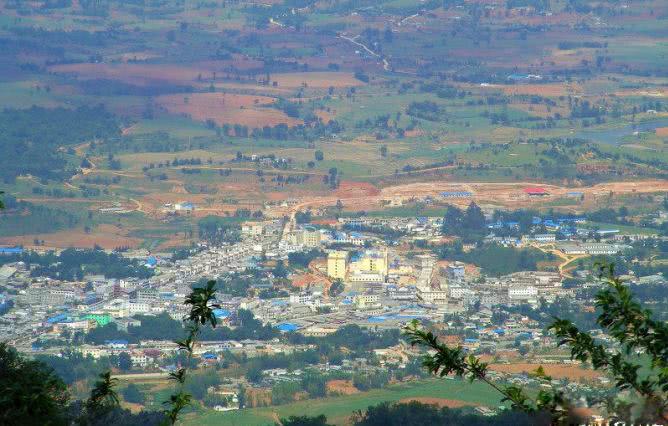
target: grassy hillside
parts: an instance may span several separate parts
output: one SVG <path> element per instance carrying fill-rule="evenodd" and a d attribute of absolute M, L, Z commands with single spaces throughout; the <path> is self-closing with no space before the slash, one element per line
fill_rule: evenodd
<path fill-rule="evenodd" d="M 359 394 L 304 401 L 273 407 L 247 409 L 237 411 L 222 413 L 212 411 L 198 414 L 197 418 L 191 417 L 184 422 L 187 425 L 205 425 L 228 426 L 236 425 L 257 426 L 271 425 L 277 417 L 287 417 L 294 415 L 312 415 L 325 414 L 330 422 L 342 425 L 355 410 L 364 410 L 369 406 L 378 404 L 384 401 L 390 401 L 394 402 L 414 398 L 440 398 L 465 402 L 478 405 L 497 406 L 500 399 L 493 389 L 483 384 L 477 383 L 470 384 L 459 380 L 429 380 L 415 383 L 394 385 L 381 390 L 375 390 Z"/>

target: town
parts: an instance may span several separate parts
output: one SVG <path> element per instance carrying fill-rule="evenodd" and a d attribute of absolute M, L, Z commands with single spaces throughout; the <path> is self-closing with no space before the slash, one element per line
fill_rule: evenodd
<path fill-rule="evenodd" d="M 652 226 L 628 233 L 629 226 L 592 227 L 592 220 L 606 212 L 578 215 L 541 215 L 534 210 L 518 211 L 483 210 L 472 200 L 464 210 L 449 204 L 450 200 L 472 198 L 468 192 L 446 192 L 435 198 L 405 200 L 407 204 L 439 203 L 447 208 L 444 216 L 401 217 L 340 214 L 340 206 L 295 212 L 282 218 L 242 221 L 234 231 L 222 230 L 224 238 L 169 253 L 153 253 L 140 249 L 107 253 L 100 249 L 38 252 L 17 247 L 0 248 L 0 274 L 1 298 L 0 337 L 27 353 L 39 356 L 71 357 L 73 352 L 92 363 L 105 360 L 121 370 L 119 377 L 162 379 L 181 362 L 176 343 L 187 309 L 183 302 L 192 288 L 212 279 L 217 280 L 217 318 L 223 331 L 206 335 L 195 350 L 200 365 L 226 369 L 232 364 L 246 364 L 246 373 L 209 383 L 199 397 L 213 409 L 223 411 L 288 401 L 299 384 L 315 373 L 325 385 L 311 397 L 340 392 L 352 385 L 357 391 L 382 386 L 392 379 L 424 376 L 419 367 L 420 351 L 401 340 L 401 330 L 414 319 L 434 326 L 448 343 L 494 359 L 496 379 L 532 384 L 524 369 L 512 367 L 514 363 L 569 365 L 574 361 L 554 353 L 554 343 L 545 330 L 549 315 L 561 309 L 593 314 L 592 301 L 582 295 L 599 284 L 591 267 L 593 257 L 636 258 L 639 247 L 647 245 L 665 250 L 668 240 L 659 230 L 666 221 L 665 198 L 657 195 L 658 209 L 636 220 Z M 608 378 L 573 365 L 567 388 L 579 396 L 611 384 Z M 352 355 L 331 347 L 327 363 L 314 354 L 323 343 L 334 344 L 362 331 L 367 341 L 351 342 Z M 666 285 L 661 272 L 640 276 L 628 270 L 623 277 L 632 285 Z M 120 263 L 126 268 L 106 268 L 112 273 L 87 273 L 87 256 L 91 264 Z M 611 213 L 619 223 L 631 214 L 623 209 Z M 541 197 L 543 189 L 527 188 L 525 197 Z M 73 256 L 82 258 L 76 272 L 70 271 Z"/>

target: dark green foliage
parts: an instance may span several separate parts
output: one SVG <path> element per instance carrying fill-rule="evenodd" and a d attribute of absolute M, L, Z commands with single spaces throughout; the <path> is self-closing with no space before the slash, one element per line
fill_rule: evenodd
<path fill-rule="evenodd" d="M 308 393 L 311 398 L 320 398 L 326 396 L 327 389 L 326 384 L 328 379 L 326 376 L 316 373 L 310 372 L 303 375 L 301 379 L 301 385 L 302 389 Z"/>
<path fill-rule="evenodd" d="M 0 234 L 4 236 L 24 235 L 35 233 L 46 233 L 74 227 L 80 222 L 80 218 L 66 211 L 43 206 L 23 201 L 19 201 L 10 196 L 6 196 L 4 202 L 5 211 L 0 216 Z"/>
<path fill-rule="evenodd" d="M 495 244 L 486 245 L 467 252 L 463 251 L 462 243 L 457 242 L 444 245 L 437 251 L 442 259 L 457 260 L 474 264 L 481 267 L 487 273 L 493 275 L 498 276 L 520 271 L 533 270 L 537 270 L 537 262 L 553 259 L 553 255 L 544 253 L 539 250 L 531 248 L 516 249 Z"/>
<path fill-rule="evenodd" d="M 100 374 L 99 379 L 95 384 L 91 392 L 89 399 L 85 402 L 85 407 L 88 417 L 95 418 L 118 407 L 119 403 L 119 399 L 115 389 L 119 379 L 112 378 L 109 370 L 105 372 Z"/>
<path fill-rule="evenodd" d="M 595 298 L 595 304 L 598 310 L 597 324 L 613 339 L 613 345 L 597 339 L 590 334 L 582 331 L 572 321 L 558 318 L 548 327 L 560 340 L 558 344 L 570 347 L 572 359 L 591 363 L 594 369 L 610 373 L 615 378 L 615 386 L 618 391 L 630 391 L 642 400 L 638 403 L 615 404 L 614 397 L 611 406 L 614 415 L 625 421 L 660 422 L 667 403 L 668 381 L 668 324 L 654 319 L 651 311 L 643 308 L 634 298 L 629 288 L 615 275 L 613 265 L 602 265 L 600 269 L 600 277 L 607 286 L 598 292 Z M 416 320 L 405 331 L 412 345 L 423 345 L 436 353 L 424 356 L 423 365 L 432 373 L 441 377 L 451 374 L 485 382 L 503 396 L 502 401 L 509 401 L 513 409 L 527 413 L 548 413 L 552 424 L 570 423 L 574 420 L 569 408 L 569 401 L 565 399 L 562 392 L 554 388 L 539 390 L 535 397 L 530 396 L 524 389 L 516 385 L 502 385 L 487 378 L 488 365 L 472 354 L 468 355 L 461 347 L 452 348 L 440 342 L 434 334 L 419 327 Z M 637 353 L 642 353 L 651 361 L 649 373 L 641 373 L 643 365 L 638 362 Z M 540 367 L 533 373 L 534 377 L 548 384 L 551 380 Z"/>
<path fill-rule="evenodd" d="M 52 369 L 68 386 L 79 380 L 91 379 L 112 367 L 110 358 L 103 358 L 96 360 L 91 357 L 84 357 L 80 352 L 64 352 L 62 356 L 48 355 L 36 355 L 35 360 Z"/>
<path fill-rule="evenodd" d="M 242 340 L 246 339 L 269 340 L 280 335 L 279 331 L 269 325 L 263 325 L 261 321 L 255 319 L 251 311 L 239 309 L 238 314 L 239 327 L 232 329 L 228 327 L 220 327 L 215 330 L 208 329 L 202 330 L 201 337 L 204 340 Z"/>
<path fill-rule="evenodd" d="M 445 111 L 440 105 L 434 102 L 430 101 L 423 101 L 421 102 L 411 102 L 406 110 L 406 114 L 412 116 L 426 120 L 431 121 L 439 121 L 443 119 Z"/>
<path fill-rule="evenodd" d="M 219 244 L 225 242 L 236 242 L 240 240 L 240 224 L 241 220 L 237 218 L 227 218 L 215 216 L 206 216 L 198 221 L 198 229 L 200 238 L 207 241 L 212 244 Z"/>
<path fill-rule="evenodd" d="M 118 365 L 119 369 L 126 372 L 132 369 L 132 360 L 130 354 L 126 352 L 121 352 L 118 357 Z"/>
<path fill-rule="evenodd" d="M 21 261 L 34 266 L 32 276 L 45 276 L 57 279 L 74 281 L 82 279 L 85 274 L 102 274 L 109 278 L 123 278 L 132 277 L 147 278 L 153 275 L 153 271 L 143 265 L 141 261 L 126 258 L 117 253 L 107 253 L 101 249 L 81 249 L 67 248 L 57 255 L 53 252 L 42 254 L 35 252 L 27 252 L 17 255 L 3 257 L 0 262 L 8 262 Z"/>
<path fill-rule="evenodd" d="M 337 280 L 334 280 L 329 288 L 329 294 L 331 297 L 335 297 L 339 295 L 344 291 L 345 287 L 343 281 L 339 279 L 335 279 Z"/>
<path fill-rule="evenodd" d="M 220 306 L 215 303 L 216 281 L 210 280 L 205 285 L 193 288 L 192 292 L 185 299 L 184 304 L 190 307 L 190 312 L 187 318 L 187 334 L 183 339 L 175 341 L 180 354 L 185 354 L 186 359 L 181 368 L 169 374 L 169 378 L 177 383 L 177 391 L 170 396 L 168 400 L 163 402 L 165 406 L 164 414 L 166 418 L 166 423 L 174 425 L 179 419 L 182 412 L 191 404 L 192 395 L 186 391 L 187 381 L 193 358 L 195 346 L 204 326 L 209 325 L 215 329 L 217 321 L 213 311 Z"/>
<path fill-rule="evenodd" d="M 86 342 L 97 344 L 103 344 L 109 340 L 126 340 L 132 343 L 136 343 L 142 340 L 172 340 L 177 338 L 182 335 L 183 329 L 182 322 L 173 319 L 165 312 L 155 316 L 145 315 L 140 315 L 135 318 L 141 321 L 141 326 L 132 326 L 128 327 L 128 332 L 118 329 L 116 324 L 112 322 L 103 326 L 99 326 L 91 330 L 85 337 Z"/>
<path fill-rule="evenodd" d="M 290 333 L 287 335 L 290 342 L 296 344 L 314 344 L 319 348 L 319 352 L 324 355 L 329 357 L 337 355 L 342 347 L 351 352 L 347 357 L 352 358 L 359 356 L 364 356 L 370 351 L 374 349 L 385 348 L 395 345 L 399 342 L 400 330 L 394 330 L 372 331 L 361 327 L 355 324 L 350 324 L 340 328 L 335 332 L 323 337 L 306 337 L 298 333 Z"/>
<path fill-rule="evenodd" d="M 84 401 L 76 401 L 68 405 L 69 395 L 65 384 L 52 368 L 40 360 L 30 361 L 19 354 L 12 348 L 3 343 L 0 346 L 0 425 L 51 425 L 104 426 L 113 425 L 136 426 L 158 426 L 164 419 L 163 413 L 143 412 L 136 415 L 119 407 L 115 388 L 117 381 L 107 371 L 98 375 L 99 380 L 95 384 L 88 399 Z"/>
<path fill-rule="evenodd" d="M 69 397 L 65 383 L 57 376 L 51 368 L 40 362 L 27 360 L 6 344 L 0 342 L 0 424 L 19 424 L 23 421 L 28 421 L 32 424 L 49 425 L 67 425 L 65 414 Z"/>
<path fill-rule="evenodd" d="M 318 416 L 291 416 L 287 419 L 283 418 L 281 419 L 280 423 L 275 423 L 276 425 L 287 426 L 333 426 L 327 423 L 327 418 L 323 414 Z"/>
<path fill-rule="evenodd" d="M 132 326 L 128 327 L 128 334 L 137 340 L 172 340 L 177 338 L 182 332 L 183 326 L 181 321 L 174 320 L 170 315 L 164 312 L 156 316 L 146 315 L 141 315 L 134 317 L 142 322 L 139 327 Z"/>
<path fill-rule="evenodd" d="M 206 396 L 208 388 L 217 386 L 221 384 L 221 378 L 216 372 L 210 369 L 205 370 L 192 374 L 190 380 L 186 382 L 185 389 L 196 399 L 202 400 Z"/>
<path fill-rule="evenodd" d="M 484 236 L 487 230 L 484 216 L 479 206 L 472 201 L 464 212 L 455 206 L 448 206 L 446 213 L 443 219 L 442 231 L 444 235 L 452 235 L 459 236 L 466 241 L 474 241 L 478 240 Z"/>
<path fill-rule="evenodd" d="M 3 136 L 0 146 L 3 154 L 0 158 L 0 178 L 8 182 L 13 181 L 17 176 L 29 174 L 39 178 L 60 180 L 70 177 L 74 172 L 73 168 L 68 168 L 66 159 L 59 149 L 62 146 L 71 146 L 94 139 L 102 139 L 120 136 L 120 130 L 115 118 L 101 106 L 96 107 L 81 107 L 73 110 L 64 108 L 48 109 L 35 107 L 25 110 L 8 109 L 0 112 L 0 132 Z"/>
<path fill-rule="evenodd" d="M 643 308 L 634 298 L 629 288 L 614 274 L 614 265 L 602 265 L 600 269 L 600 276 L 608 286 L 595 295 L 595 305 L 600 312 L 597 322 L 619 345 L 612 349 L 593 338 L 590 334 L 583 332 L 570 320 L 558 319 L 549 327 L 560 338 L 559 345 L 567 345 L 570 349 L 572 358 L 584 362 L 590 362 L 595 369 L 609 372 L 614 377 L 616 387 L 621 390 L 630 389 L 643 398 L 641 412 L 638 419 L 625 418 L 625 420 L 652 422 L 662 418 L 662 414 L 668 401 L 666 396 L 668 391 L 668 324 L 654 319 L 651 311 Z M 651 372 L 645 375 L 640 372 L 642 365 L 632 359 L 631 354 L 641 352 L 651 359 Z"/>
<path fill-rule="evenodd" d="M 273 386 L 271 392 L 273 405 L 279 405 L 288 403 L 294 401 L 294 395 L 298 392 L 302 391 L 302 388 L 299 383 L 287 381 L 283 382 L 280 382 Z"/>
<path fill-rule="evenodd" d="M 255 365 L 251 365 L 247 370 L 245 376 L 246 379 L 251 383 L 258 384 L 262 381 L 263 377 L 262 370 L 259 366 Z"/>
<path fill-rule="evenodd" d="M 133 383 L 131 383 L 121 392 L 125 401 L 138 404 L 143 404 L 145 400 L 145 396 L 141 391 L 138 386 Z"/>
<path fill-rule="evenodd" d="M 288 259 L 290 267 L 307 268 L 310 262 L 315 259 L 319 257 L 323 256 L 323 252 L 317 249 L 313 249 L 307 252 L 292 252 L 288 254 Z"/>
<path fill-rule="evenodd" d="M 295 213 L 295 220 L 297 224 L 303 224 L 308 223 L 312 220 L 312 215 L 310 211 L 304 211 L 306 212 L 299 211 Z"/>
<path fill-rule="evenodd" d="M 539 415 L 546 413 L 558 423 L 566 419 L 568 414 L 568 404 L 561 391 L 553 389 L 547 390 L 543 389 L 539 390 L 535 397 L 529 396 L 524 389 L 516 385 L 501 385 L 488 378 L 488 363 L 483 362 L 473 354 L 468 354 L 461 346 L 452 348 L 440 342 L 432 332 L 420 329 L 415 319 L 405 330 L 412 345 L 421 345 L 436 353 L 432 355 L 424 355 L 423 365 L 429 372 L 441 377 L 452 375 L 466 378 L 472 381 L 483 381 L 499 392 L 502 402 L 509 402 L 513 409 L 527 413 Z M 546 384 L 552 379 L 541 372 L 537 371 L 534 375 L 537 379 L 542 379 Z"/>
<path fill-rule="evenodd" d="M 439 408 L 433 405 L 427 405 L 415 401 L 407 403 L 400 403 L 394 404 L 387 402 L 374 406 L 370 406 L 365 413 L 357 413 L 354 426 L 412 426 L 435 425 L 462 426 L 486 426 L 490 425 L 529 426 L 550 425 L 550 418 L 539 414 L 531 415 L 517 411 L 504 412 L 493 417 L 485 417 L 465 411 L 446 408 Z"/>
<path fill-rule="evenodd" d="M 276 261 L 276 265 L 272 271 L 272 274 L 277 278 L 286 278 L 288 274 L 288 271 L 286 267 L 284 262 L 281 260 Z"/>
<path fill-rule="evenodd" d="M 385 387 L 388 383 L 391 377 L 389 373 L 385 372 L 377 372 L 373 373 L 369 373 L 355 374 L 353 377 L 353 385 L 361 391 L 367 391 L 371 389 L 376 389 Z"/>

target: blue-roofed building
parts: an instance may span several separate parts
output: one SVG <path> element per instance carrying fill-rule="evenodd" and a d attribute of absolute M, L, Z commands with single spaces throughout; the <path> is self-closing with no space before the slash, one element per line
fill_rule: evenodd
<path fill-rule="evenodd" d="M 46 320 L 47 324 L 54 324 L 65 321 L 68 319 L 68 315 L 64 313 L 63 314 L 59 314 Z"/>
<path fill-rule="evenodd" d="M 159 298 L 162 300 L 171 301 L 175 299 L 175 297 L 174 293 L 170 292 L 160 292 L 159 294 Z"/>
<path fill-rule="evenodd" d="M 0 255 L 15 255 L 22 254 L 24 250 L 23 248 L 19 247 L 0 247 Z"/>
<path fill-rule="evenodd" d="M 333 236 L 334 240 L 339 241 L 345 241 L 346 239 L 346 234 L 342 232 L 338 231 L 334 231 L 333 234 Z"/>
<path fill-rule="evenodd" d="M 291 323 L 283 323 L 276 326 L 277 329 L 282 332 L 293 332 L 298 330 L 299 326 L 295 324 Z"/>
<path fill-rule="evenodd" d="M 467 198 L 472 196 L 472 193 L 468 191 L 448 191 L 444 192 L 441 192 L 441 196 L 444 198 Z"/>
<path fill-rule="evenodd" d="M 214 316 L 219 319 L 224 319 L 230 317 L 231 313 L 229 310 L 223 309 L 214 309 L 213 312 Z"/>
<path fill-rule="evenodd" d="M 146 261 L 145 264 L 146 267 L 150 268 L 154 268 L 156 267 L 158 263 L 158 259 L 154 256 L 149 256 Z"/>

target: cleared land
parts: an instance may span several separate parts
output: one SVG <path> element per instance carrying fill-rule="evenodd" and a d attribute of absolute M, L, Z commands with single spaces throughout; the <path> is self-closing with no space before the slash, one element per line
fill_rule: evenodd
<path fill-rule="evenodd" d="M 190 95 L 166 95 L 156 98 L 156 103 L 172 114 L 185 114 L 198 121 L 213 120 L 217 125 L 232 124 L 238 124 L 253 127 L 273 126 L 282 123 L 291 126 L 302 124 L 300 120 L 289 117 L 281 111 L 268 107 L 276 100 L 270 97 L 221 93 L 195 93 Z"/>
<path fill-rule="evenodd" d="M 496 371 L 515 374 L 524 373 L 528 374 L 535 371 L 540 366 L 542 366 L 546 374 L 556 379 L 560 379 L 564 378 L 577 381 L 591 381 L 603 376 L 600 372 L 583 368 L 576 365 L 554 364 L 511 363 L 513 364 L 490 364 L 490 369 Z"/>

